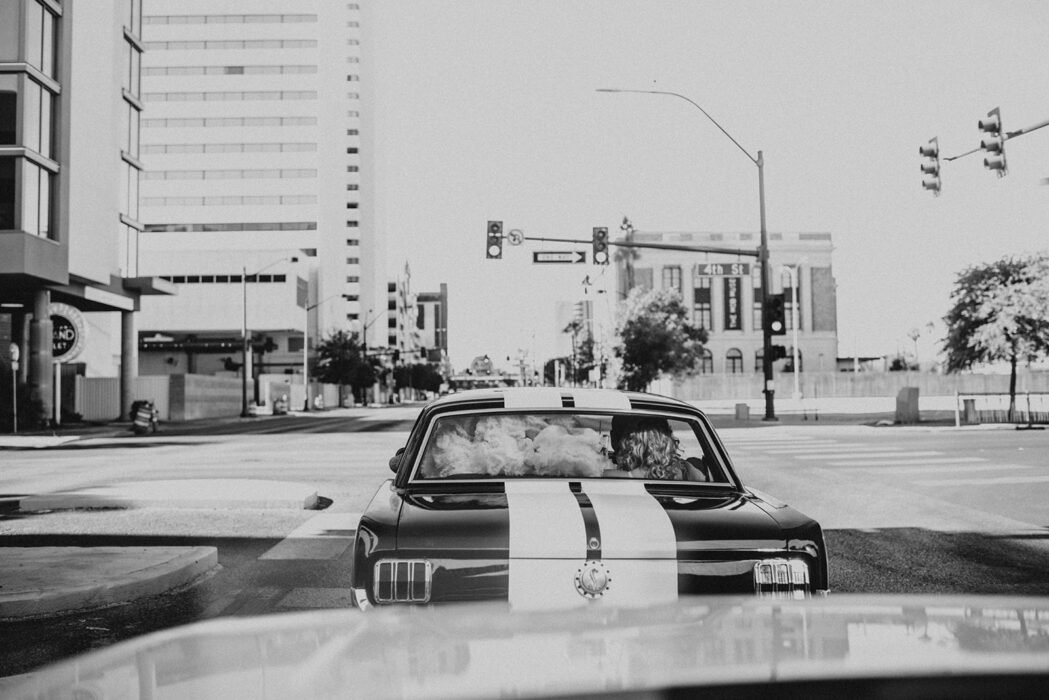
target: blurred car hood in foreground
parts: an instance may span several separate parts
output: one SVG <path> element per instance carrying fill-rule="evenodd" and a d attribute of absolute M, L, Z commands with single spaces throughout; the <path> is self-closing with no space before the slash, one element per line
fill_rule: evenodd
<path fill-rule="evenodd" d="M 704 596 L 646 608 L 615 608 L 598 604 L 572 611 L 511 613 L 504 604 L 482 603 L 424 607 L 310 611 L 251 618 L 222 618 L 150 634 L 41 669 L 8 689 L 11 698 L 157 698 L 516 697 L 650 691 L 676 687 L 732 686 L 817 681 L 846 684 L 857 679 L 939 679 L 965 689 L 966 677 L 993 676 L 1006 682 L 998 688 L 1007 692 L 1011 678 L 1049 680 L 1049 599 L 981 596 L 835 596 L 802 601 Z"/>

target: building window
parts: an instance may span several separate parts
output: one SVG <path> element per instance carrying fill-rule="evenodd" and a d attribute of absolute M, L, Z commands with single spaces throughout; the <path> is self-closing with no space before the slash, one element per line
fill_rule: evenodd
<path fill-rule="evenodd" d="M 346 239 L 346 245 L 349 246 L 359 246 L 360 241 L 358 240 L 360 239 Z"/>
<path fill-rule="evenodd" d="M 699 374 L 713 374 L 713 353 L 708 349 L 704 348 L 701 355 L 698 368 Z"/>
<path fill-rule="evenodd" d="M 360 259 L 355 257 L 350 257 L 346 259 L 347 264 L 353 265 L 360 264 Z"/>
<path fill-rule="evenodd" d="M 712 328 L 711 277 L 700 277 L 695 280 L 693 307 L 693 321 L 699 328 L 710 329 Z"/>
<path fill-rule="evenodd" d="M 662 288 L 666 290 L 673 290 L 682 295 L 682 270 L 680 266 L 665 266 L 662 271 Z"/>
<path fill-rule="evenodd" d="M 359 276 L 347 276 L 346 280 L 348 284 L 349 283 L 358 283 L 360 279 Z"/>
<path fill-rule="evenodd" d="M 726 371 L 731 374 L 743 374 L 743 354 L 738 348 L 730 348 L 726 354 Z"/>
<path fill-rule="evenodd" d="M 760 373 L 764 371 L 763 362 L 763 349 L 759 349 L 755 353 L 755 367 L 754 371 Z"/>

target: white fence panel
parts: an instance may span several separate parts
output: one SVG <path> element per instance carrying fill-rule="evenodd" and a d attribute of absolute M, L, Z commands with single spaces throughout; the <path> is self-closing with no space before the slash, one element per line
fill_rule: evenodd
<path fill-rule="evenodd" d="M 135 380 L 134 400 L 149 400 L 153 402 L 159 413 L 159 420 L 164 421 L 169 420 L 170 410 L 169 412 L 170 378 L 166 375 L 151 375 L 147 376 L 139 376 Z"/>
<path fill-rule="evenodd" d="M 91 378 L 80 376 L 76 377 L 76 410 L 85 421 L 113 421 L 120 412 L 119 378 L 113 377 L 95 377 Z"/>

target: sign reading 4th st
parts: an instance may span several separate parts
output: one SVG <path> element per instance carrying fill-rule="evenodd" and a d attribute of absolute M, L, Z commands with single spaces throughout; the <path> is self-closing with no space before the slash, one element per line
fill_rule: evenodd
<path fill-rule="evenodd" d="M 697 274 L 700 276 L 750 276 L 750 263 L 702 263 L 697 266 Z"/>
<path fill-rule="evenodd" d="M 533 254 L 533 263 L 583 263 L 587 260 L 585 251 L 535 251 Z"/>

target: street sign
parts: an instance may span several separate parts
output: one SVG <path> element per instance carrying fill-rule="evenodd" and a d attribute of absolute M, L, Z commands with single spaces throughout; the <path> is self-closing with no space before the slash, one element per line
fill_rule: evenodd
<path fill-rule="evenodd" d="M 586 262 L 586 255 L 585 251 L 535 251 L 533 254 L 533 263 L 568 263 L 573 264 Z"/>
<path fill-rule="evenodd" d="M 750 263 L 702 263 L 697 265 L 697 274 L 700 276 L 750 276 Z"/>

